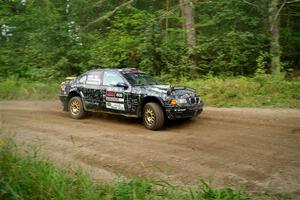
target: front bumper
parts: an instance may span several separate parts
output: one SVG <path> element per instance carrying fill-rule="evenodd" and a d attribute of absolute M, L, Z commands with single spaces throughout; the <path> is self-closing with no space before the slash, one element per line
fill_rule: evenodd
<path fill-rule="evenodd" d="M 198 116 L 203 110 L 203 104 L 202 102 L 197 104 L 192 105 L 180 106 L 170 106 L 166 107 L 166 114 L 168 119 L 177 119 L 190 118 Z"/>

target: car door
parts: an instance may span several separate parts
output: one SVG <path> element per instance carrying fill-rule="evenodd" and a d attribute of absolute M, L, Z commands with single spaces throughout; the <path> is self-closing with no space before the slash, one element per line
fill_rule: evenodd
<path fill-rule="evenodd" d="M 82 92 L 84 104 L 86 109 L 89 110 L 95 111 L 99 109 L 101 101 L 101 89 L 100 91 L 101 85 L 101 79 L 102 71 L 93 71 L 88 73 L 84 87 L 82 88 Z"/>
<path fill-rule="evenodd" d="M 125 79 L 121 76 L 119 72 L 111 70 L 107 70 L 103 72 L 102 87 L 103 98 L 102 109 L 106 111 L 118 113 L 126 113 L 128 109 L 127 105 L 129 88 L 120 86 L 121 85 L 129 85 L 127 84 Z"/>

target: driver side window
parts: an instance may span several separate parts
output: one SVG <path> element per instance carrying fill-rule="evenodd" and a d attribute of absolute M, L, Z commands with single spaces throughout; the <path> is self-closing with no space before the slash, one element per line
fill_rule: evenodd
<path fill-rule="evenodd" d="M 121 76 L 117 73 L 112 71 L 106 71 L 104 72 L 103 81 L 103 85 L 106 86 L 115 86 L 119 83 L 124 83 L 124 81 Z"/>

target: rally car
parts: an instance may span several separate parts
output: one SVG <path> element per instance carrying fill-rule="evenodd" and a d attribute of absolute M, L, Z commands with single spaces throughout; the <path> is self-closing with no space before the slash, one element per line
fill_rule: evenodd
<path fill-rule="evenodd" d="M 123 69 L 97 69 L 89 71 L 75 78 L 71 78 L 60 85 L 61 90 L 60 99 L 63 105 L 63 110 L 69 112 L 71 117 L 75 119 L 83 118 L 87 112 L 103 112 L 133 117 L 143 118 L 144 126 L 149 129 L 154 130 L 158 130 L 162 128 L 166 119 L 171 119 L 192 118 L 200 114 L 203 109 L 203 103 L 201 99 L 196 93 L 194 89 L 187 87 L 172 87 L 156 80 L 145 72 L 131 68 Z"/>

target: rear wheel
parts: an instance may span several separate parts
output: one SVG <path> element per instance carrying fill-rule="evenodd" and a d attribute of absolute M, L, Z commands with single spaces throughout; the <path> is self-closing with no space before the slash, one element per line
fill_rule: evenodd
<path fill-rule="evenodd" d="M 152 103 L 148 103 L 144 106 L 143 113 L 143 118 L 144 126 L 148 129 L 153 130 L 157 130 L 162 128 L 164 124 L 164 113 L 161 107 L 158 103 L 150 102 Z"/>
<path fill-rule="evenodd" d="M 71 98 L 68 105 L 70 116 L 75 119 L 79 119 L 84 117 L 85 116 L 85 112 L 83 106 L 81 98 L 77 96 Z"/>

